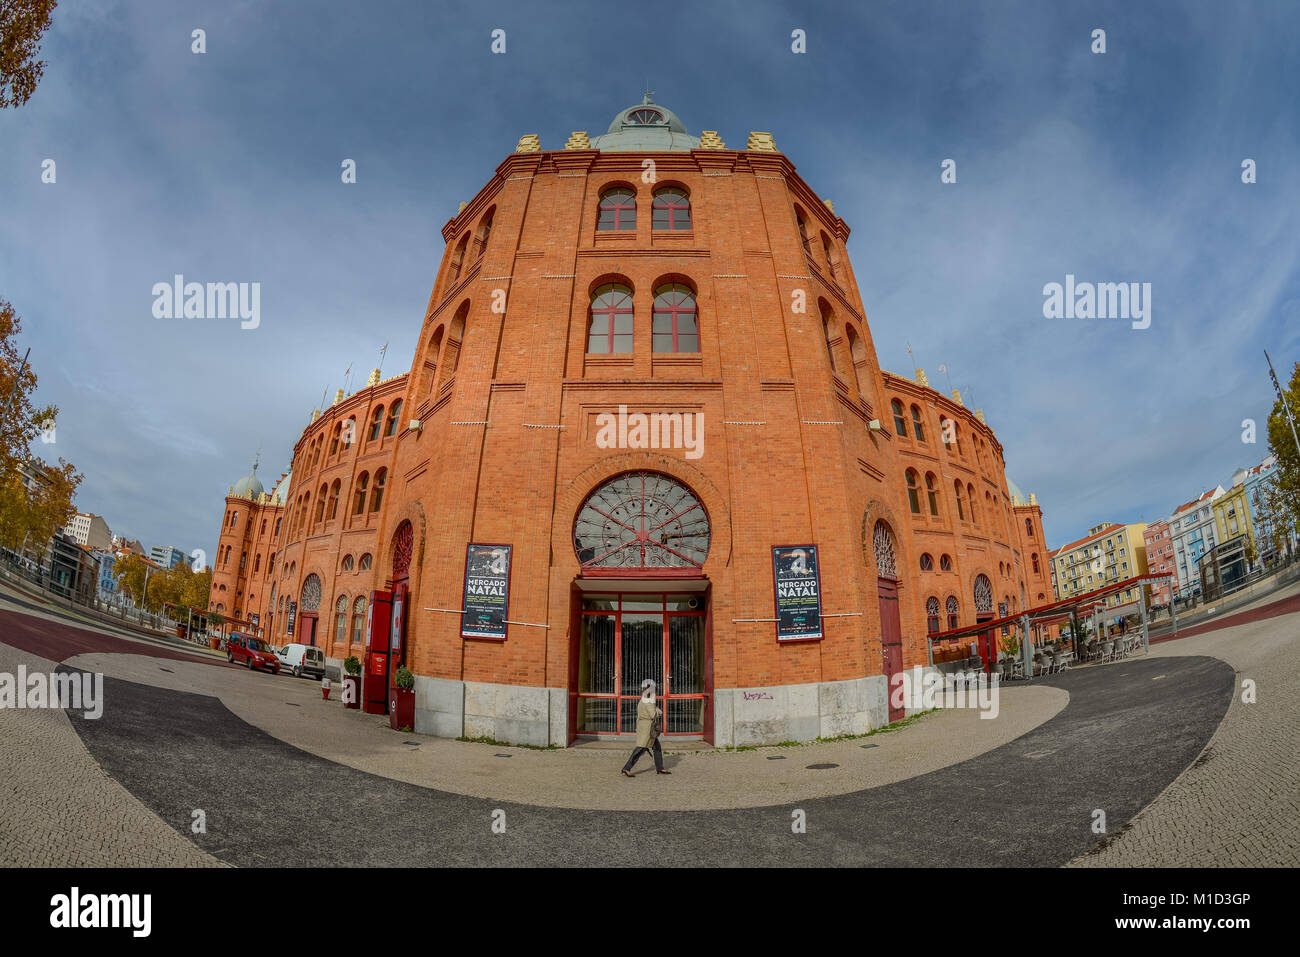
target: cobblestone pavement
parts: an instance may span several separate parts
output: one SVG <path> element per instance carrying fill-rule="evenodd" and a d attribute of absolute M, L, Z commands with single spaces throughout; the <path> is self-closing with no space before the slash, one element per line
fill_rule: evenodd
<path fill-rule="evenodd" d="M 1224 720 L 1197 761 L 1109 842 L 1073 863 L 1079 866 L 1295 866 L 1300 865 L 1300 614 L 1257 618 L 1260 613 L 1292 605 L 1300 587 L 1294 586 L 1235 612 L 1220 630 L 1201 633 L 1151 646 L 1151 661 L 1158 662 L 1191 655 L 1212 655 L 1230 664 L 1236 672 L 1236 690 Z M 1243 702 L 1243 685 L 1248 680 L 1256 683 L 1256 703 Z"/>
<path fill-rule="evenodd" d="M 91 867 L 122 866 L 216 866 L 221 863 L 169 826 L 106 772 L 88 752 L 65 712 L 57 710 L 3 709 L 0 718 L 0 865 Z M 15 674 L 20 663 L 48 674 L 55 669 L 55 663 L 0 644 L 0 672 Z"/>
<path fill-rule="evenodd" d="M 425 863 L 584 864 L 660 848 L 666 863 L 884 864 L 1291 864 L 1297 864 L 1297 745 L 1295 648 L 1300 616 L 1292 614 L 1252 621 L 1233 615 L 1219 631 L 1152 646 L 1151 657 L 1087 668 L 1004 691 L 1001 719 L 981 722 L 970 710 L 933 713 L 900 730 L 868 739 L 748 752 L 677 753 L 669 757 L 673 778 L 620 778 L 621 752 L 575 749 L 546 752 L 396 734 L 379 720 L 322 700 L 316 683 L 250 672 L 138 643 L 62 634 L 54 644 L 70 666 L 105 672 L 110 708 L 99 722 L 52 711 L 0 711 L 0 766 L 15 769 L 0 817 L 0 862 L 8 864 L 264 864 Z M 345 833 L 377 803 L 402 808 L 362 855 L 310 836 Z M 0 644 L 0 671 L 54 665 L 33 653 L 31 629 L 13 649 Z M 1259 705 L 1231 699 L 1233 673 L 1204 654 L 1226 661 L 1246 677 L 1259 671 Z M 793 844 L 784 838 L 795 806 L 817 824 Z M 207 808 L 215 833 L 190 837 L 187 824 L 194 807 Z M 488 825 L 494 810 L 507 811 L 515 841 L 494 840 Z M 1112 834 L 1100 839 L 1088 829 L 1093 808 L 1106 809 Z M 46 615 L 38 631 L 69 627 Z M 14 635 L 0 616 L 0 643 Z"/>
<path fill-rule="evenodd" d="M 332 866 L 341 864 L 482 865 L 492 864 L 585 866 L 652 859 L 665 864 L 724 865 L 1062 865 L 1098 841 L 1089 828 L 1093 808 L 1105 808 L 1116 827 L 1131 818 L 1199 754 L 1226 710 L 1233 674 L 1223 663 L 1205 656 L 1084 669 L 1049 679 L 1072 695 L 1066 708 L 1041 726 L 976 758 L 911 778 L 844 794 L 791 800 L 780 805 L 690 812 L 659 810 L 614 811 L 561 808 L 455 794 L 354 770 L 292 746 L 239 719 L 216 698 L 107 677 L 104 690 L 112 705 L 98 722 L 72 717 L 88 748 L 105 769 L 166 821 L 182 828 L 194 808 L 205 809 L 210 830 L 193 840 L 223 861 L 240 865 Z M 619 778 L 613 764 L 598 769 L 631 794 L 689 785 L 690 776 Z M 359 821 L 367 821 L 364 840 L 336 838 L 355 833 Z M 808 774 L 834 775 L 842 768 L 805 768 Z M 494 818 L 506 822 L 506 833 L 492 831 Z M 859 762 L 870 762 L 871 750 L 858 750 Z M 807 833 L 791 831 L 801 816 Z"/>

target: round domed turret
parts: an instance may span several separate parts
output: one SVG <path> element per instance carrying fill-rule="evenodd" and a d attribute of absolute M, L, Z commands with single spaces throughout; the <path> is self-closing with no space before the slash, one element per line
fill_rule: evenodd
<path fill-rule="evenodd" d="M 250 474 L 240 479 L 232 489 L 232 496 L 241 498 L 256 497 L 264 493 L 264 487 L 256 475 L 255 467 Z"/>
<path fill-rule="evenodd" d="M 646 93 L 641 103 L 627 108 L 616 114 L 606 133 L 591 139 L 591 148 L 607 151 L 688 151 L 700 147 L 699 139 L 688 134 L 683 123 L 672 111 L 652 102 L 650 93 Z"/>

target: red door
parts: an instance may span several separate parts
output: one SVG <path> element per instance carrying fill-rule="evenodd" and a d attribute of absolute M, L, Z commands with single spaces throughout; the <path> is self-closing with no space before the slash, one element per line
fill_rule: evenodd
<path fill-rule="evenodd" d="M 883 670 L 886 677 L 889 706 L 888 719 L 891 723 L 902 718 L 905 712 L 904 707 L 895 707 L 895 677 L 902 672 L 902 651 L 901 626 L 898 602 L 898 583 L 896 579 L 878 577 L 878 590 L 883 662 Z"/>

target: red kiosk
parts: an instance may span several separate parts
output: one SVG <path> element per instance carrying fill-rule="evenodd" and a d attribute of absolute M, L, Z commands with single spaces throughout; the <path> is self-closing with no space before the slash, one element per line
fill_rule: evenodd
<path fill-rule="evenodd" d="M 367 612 L 366 645 L 362 685 L 362 710 L 369 714 L 388 714 L 388 690 L 390 679 L 390 631 L 392 627 L 392 593 L 387 591 L 371 591 Z"/>

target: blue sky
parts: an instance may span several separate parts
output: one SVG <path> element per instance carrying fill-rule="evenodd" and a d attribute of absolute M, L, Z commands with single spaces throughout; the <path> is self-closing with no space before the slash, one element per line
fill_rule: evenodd
<path fill-rule="evenodd" d="M 65 0 L 44 42 L 45 78 L 26 107 L 0 112 L 0 291 L 21 313 L 44 400 L 61 406 L 56 444 L 36 451 L 73 460 L 86 476 L 77 504 L 144 543 L 213 549 L 224 496 L 262 446 L 262 478 L 270 486 L 324 391 L 331 397 L 351 364 L 354 388 L 388 341 L 385 375 L 406 371 L 443 247 L 440 227 L 479 189 L 524 132 L 557 149 L 576 128 L 598 133 L 649 84 L 693 133 L 716 128 L 731 148 L 764 129 L 853 229 L 848 245 L 882 367 L 907 374 L 918 365 L 982 409 L 1004 444 L 1008 475 L 1042 502 L 1049 541 L 1058 546 L 1102 521 L 1153 520 L 1267 454 L 1264 423 L 1272 402 L 1262 349 L 1287 368 L 1300 354 L 1300 6 L 1290 3 L 686 3 L 110 2 Z M 201 281 L 260 281 L 262 325 L 154 319 L 151 286 L 177 273 Z M 1043 286 L 1071 273 L 1083 281 L 1152 283 L 1152 325 L 1043 318 Z M 340 184 L 342 158 L 357 160 L 358 184 Z M 507 53 L 489 53 L 492 29 L 506 29 Z M 1259 422 L 1259 443 L 1242 444 L 1244 418 Z M 1107 53 L 1090 53 L 1091 30 L 1106 29 Z M 957 161 L 957 184 L 939 182 L 943 159 Z M 190 53 L 192 29 L 206 30 L 207 53 Z M 1242 159 L 1259 164 L 1255 185 L 1240 182 Z M 793 29 L 807 31 L 807 54 L 790 52 Z M 57 183 L 40 183 L 43 159 L 57 161 Z"/>

